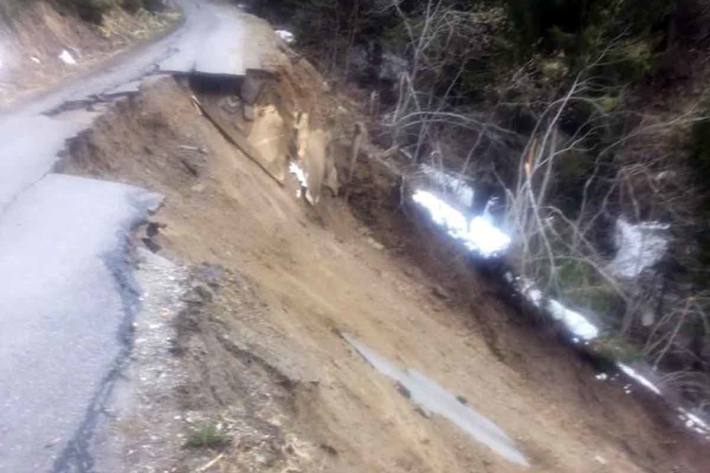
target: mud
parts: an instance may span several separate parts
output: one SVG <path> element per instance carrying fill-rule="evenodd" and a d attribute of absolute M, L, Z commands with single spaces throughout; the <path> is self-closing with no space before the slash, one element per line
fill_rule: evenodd
<path fill-rule="evenodd" d="M 458 395 L 506 432 L 531 465 L 525 470 L 552 473 L 707 471 L 707 448 L 612 384 L 597 382 L 594 368 L 499 299 L 495 286 L 488 285 L 459 250 L 400 200 L 400 182 L 387 163 L 363 159 L 350 186 L 350 206 L 326 193 L 315 209 L 296 197 L 297 181 L 285 174 L 283 188 L 225 137 L 192 103 L 193 88 L 181 80 L 165 79 L 147 85 L 139 96 L 122 100 L 71 145 L 65 161 L 65 171 L 137 184 L 166 195 L 163 208 L 155 216 L 149 240 L 159 255 L 189 269 L 188 291 L 172 327 L 175 332 L 168 358 L 187 374 L 164 394 L 171 402 L 155 404 L 156 410 L 177 408 L 194 421 L 180 424 L 180 432 L 158 432 L 174 450 L 162 464 L 169 471 L 203 471 L 471 472 L 516 472 L 525 469 L 505 459 L 440 416 L 422 416 L 389 379 L 375 371 L 337 333 L 349 333 L 396 363 L 425 373 Z M 226 438 L 219 448 L 177 449 L 179 435 L 186 439 L 201 422 L 212 422 Z"/>

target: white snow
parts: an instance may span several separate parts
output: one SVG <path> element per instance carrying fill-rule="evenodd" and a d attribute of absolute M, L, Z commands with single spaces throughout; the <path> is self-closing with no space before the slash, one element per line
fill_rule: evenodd
<path fill-rule="evenodd" d="M 519 278 L 517 284 L 518 289 L 522 295 L 536 307 L 546 310 L 552 318 L 561 322 L 574 338 L 588 341 L 598 337 L 599 335 L 599 330 L 587 317 L 580 313 L 567 307 L 555 299 L 546 300 L 543 293 L 532 281 L 523 278 Z"/>
<path fill-rule="evenodd" d="M 586 341 L 596 338 L 599 334 L 599 329 L 580 313 L 568 308 L 556 300 L 550 300 L 547 305 L 547 308 L 553 318 L 562 322 L 569 331 L 575 336 Z"/>
<path fill-rule="evenodd" d="M 73 56 L 72 56 L 70 52 L 65 49 L 59 54 L 58 58 L 63 62 L 68 65 L 76 65 L 77 63 Z"/>
<path fill-rule="evenodd" d="M 470 250 L 478 253 L 485 257 L 491 257 L 501 253 L 509 247 L 511 240 L 509 236 L 493 224 L 488 217 L 476 216 L 470 219 L 460 211 L 450 205 L 445 201 L 428 191 L 418 190 L 413 194 L 412 199 L 418 204 L 427 209 L 434 223 L 444 228 L 450 236 L 463 242 Z"/>
<path fill-rule="evenodd" d="M 508 248 L 511 242 L 510 237 L 492 223 L 489 218 L 482 216 L 476 216 L 471 221 L 469 225 L 469 235 L 466 244 L 469 249 L 476 251 L 485 256 L 492 256 L 501 252 Z"/>
<path fill-rule="evenodd" d="M 460 178 L 439 170 L 428 164 L 422 164 L 421 170 L 425 176 L 431 180 L 435 184 L 441 187 L 446 193 L 450 193 L 453 197 L 455 201 L 465 209 L 472 207 L 474 196 L 474 190 L 467 182 Z"/>
<path fill-rule="evenodd" d="M 295 37 L 293 33 L 289 31 L 280 29 L 275 31 L 276 35 L 289 45 L 295 41 Z"/>
<path fill-rule="evenodd" d="M 307 188 L 307 180 L 306 175 L 304 171 L 298 164 L 294 162 L 290 162 L 289 167 L 289 172 L 295 176 L 303 188 Z"/>
<path fill-rule="evenodd" d="M 653 392 L 658 395 L 662 395 L 661 390 L 646 377 L 642 375 L 636 370 L 628 365 L 623 363 L 617 363 L 618 368 L 628 376 L 635 380 L 640 384 Z"/>
<path fill-rule="evenodd" d="M 697 432 L 697 433 L 706 434 L 710 433 L 710 425 L 697 415 L 691 412 L 686 409 L 681 407 L 677 409 L 680 413 L 679 417 L 685 422 L 686 427 L 690 428 Z"/>
<path fill-rule="evenodd" d="M 656 222 L 643 222 L 636 224 L 632 224 L 620 217 L 616 222 L 615 237 L 617 253 L 610 265 L 611 272 L 617 276 L 630 279 L 637 277 L 642 271 L 658 262 L 665 254 L 668 244 L 668 239 L 666 232 L 670 226 Z"/>
<path fill-rule="evenodd" d="M 304 170 L 296 163 L 292 161 L 289 164 L 289 172 L 295 176 L 298 181 L 300 185 L 296 195 L 297 198 L 301 198 L 304 188 L 306 191 L 306 198 L 309 202 L 313 203 L 312 198 L 308 189 L 307 181 L 307 177 Z"/>

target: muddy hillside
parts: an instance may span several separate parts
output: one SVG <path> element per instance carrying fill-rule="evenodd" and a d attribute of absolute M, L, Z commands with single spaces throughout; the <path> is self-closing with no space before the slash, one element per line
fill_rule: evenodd
<path fill-rule="evenodd" d="M 5 187 L 0 227 L 0 271 L 14 271 L 1 307 L 0 331 L 13 336 L 0 345 L 0 472 L 105 473 L 146 472 L 353 472 L 705 473 L 710 470 L 708 432 L 682 396 L 655 391 L 653 372 L 606 355 L 583 322 L 551 303 L 515 273 L 506 256 L 510 237 L 493 219 L 467 221 L 464 239 L 455 199 L 472 197 L 446 173 L 415 161 L 407 150 L 382 141 L 371 97 L 338 82 L 294 43 L 294 33 L 279 29 L 234 3 L 186 0 L 167 5 L 169 12 L 106 10 L 103 25 L 120 18 L 158 25 L 147 40 L 116 49 L 90 68 L 72 72 L 72 81 L 85 83 L 86 91 L 44 82 L 39 100 L 15 92 L 1 123 L 8 127 L 24 123 L 46 131 L 47 143 L 35 144 L 27 132 L 0 151 L 18 157 L 9 168 L 19 181 Z M 98 27 L 75 15 L 73 19 L 95 35 Z M 33 155 L 44 156 L 42 163 L 26 168 Z"/>

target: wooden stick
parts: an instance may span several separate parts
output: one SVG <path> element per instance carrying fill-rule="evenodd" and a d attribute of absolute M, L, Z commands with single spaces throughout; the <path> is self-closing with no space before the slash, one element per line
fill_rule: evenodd
<path fill-rule="evenodd" d="M 221 453 L 216 457 L 206 464 L 196 470 L 197 473 L 201 473 L 206 471 L 213 466 L 218 462 L 224 457 L 224 453 Z"/>

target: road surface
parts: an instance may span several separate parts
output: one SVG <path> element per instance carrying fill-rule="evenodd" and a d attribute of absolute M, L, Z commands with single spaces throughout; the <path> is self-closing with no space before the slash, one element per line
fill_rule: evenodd
<path fill-rule="evenodd" d="M 241 48 L 248 44 L 237 8 L 193 0 L 180 0 L 186 19 L 176 31 L 161 40 L 111 62 L 104 69 L 51 92 L 0 116 L 0 335 L 0 473 L 95 472 L 92 441 L 106 399 L 130 351 L 130 327 L 138 305 L 137 290 L 126 254 L 131 229 L 159 204 L 160 196 L 131 186 L 53 173 L 53 168 L 66 141 L 90 125 L 98 114 L 76 106 L 99 97 L 136 90 L 145 76 L 158 73 L 242 74 L 252 60 Z"/>

